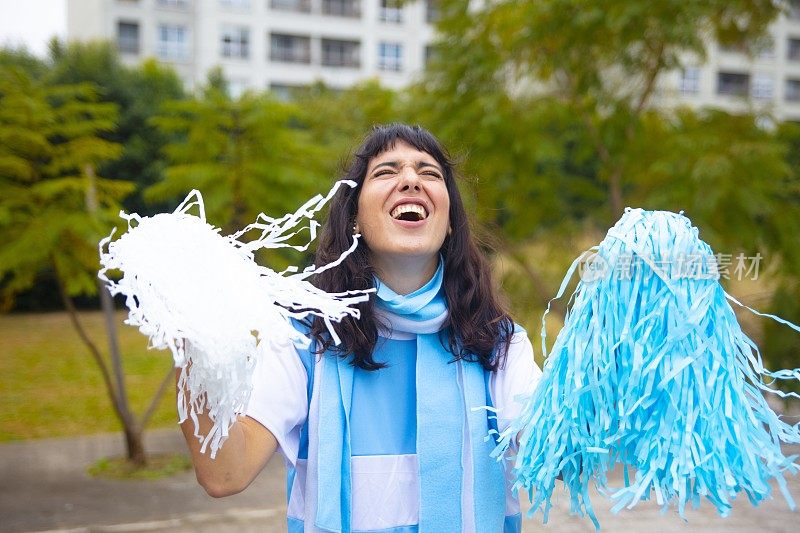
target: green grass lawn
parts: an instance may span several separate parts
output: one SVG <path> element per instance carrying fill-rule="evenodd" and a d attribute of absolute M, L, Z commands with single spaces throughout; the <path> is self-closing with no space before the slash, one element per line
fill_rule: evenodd
<path fill-rule="evenodd" d="M 73 328 L 66 313 L 0 315 L 0 441 L 6 441 L 118 431 L 121 427 L 115 416 L 97 365 Z M 133 327 L 122 324 L 126 313 L 118 312 L 119 336 L 128 393 L 132 408 L 137 415 L 143 413 L 172 363 L 170 352 L 148 350 L 146 338 Z M 169 386 L 147 428 L 175 425 L 177 419 L 173 388 Z M 80 318 L 90 336 L 107 356 L 107 343 L 101 312 L 83 312 Z"/>

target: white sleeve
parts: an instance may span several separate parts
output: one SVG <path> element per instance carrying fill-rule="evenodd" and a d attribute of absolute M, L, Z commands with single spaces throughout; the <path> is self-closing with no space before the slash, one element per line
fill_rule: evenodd
<path fill-rule="evenodd" d="M 298 352 L 290 341 L 267 353 L 259 353 L 253 377 L 253 390 L 247 407 L 244 414 L 256 420 L 272 433 L 278 442 L 279 450 L 287 462 L 295 464 L 299 452 L 300 434 L 308 413 L 307 384 L 308 377 Z"/>
<path fill-rule="evenodd" d="M 505 363 L 502 367 L 492 374 L 490 380 L 490 392 L 493 404 L 498 409 L 497 416 L 498 430 L 502 433 L 521 412 L 524 405 L 523 401 L 533 392 L 541 376 L 542 372 L 534 360 L 532 345 L 525 331 L 521 330 L 513 334 Z"/>

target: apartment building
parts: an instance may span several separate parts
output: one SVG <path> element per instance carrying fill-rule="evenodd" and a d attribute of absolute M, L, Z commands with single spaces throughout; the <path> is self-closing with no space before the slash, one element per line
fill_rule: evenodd
<path fill-rule="evenodd" d="M 116 42 L 124 62 L 135 63 L 146 57 L 154 57 L 174 67 L 189 88 L 203 83 L 210 68 L 221 66 L 229 82 L 234 95 L 246 89 L 272 89 L 280 93 L 320 80 L 333 87 L 346 87 L 366 78 L 378 77 L 385 86 L 399 88 L 408 84 L 423 69 L 433 35 L 432 21 L 436 15 L 434 3 L 423 0 L 402 5 L 394 0 L 68 0 L 68 38 L 77 40 L 108 39 Z"/>
<path fill-rule="evenodd" d="M 269 88 L 287 96 L 293 88 L 321 80 L 333 87 L 346 87 L 362 79 L 376 77 L 387 87 L 399 88 L 408 84 L 423 70 L 434 35 L 435 0 L 419 0 L 401 5 L 395 0 L 68 0 L 68 38 L 81 40 L 100 38 L 115 41 L 125 62 L 135 63 L 146 57 L 154 57 L 173 66 L 189 88 L 203 82 L 210 68 L 221 65 L 235 95 L 248 88 L 259 89 Z M 749 111 L 770 113 L 778 120 L 800 120 L 800 0 L 787 0 L 789 11 L 774 22 L 762 43 L 752 49 L 724 48 L 711 42 L 706 59 L 687 58 L 685 69 L 669 73 L 661 79 L 654 100 L 660 106 L 720 107 L 734 112 Z"/>
<path fill-rule="evenodd" d="M 766 38 L 747 49 L 736 47 L 723 47 L 713 42 L 709 47 L 707 57 L 702 61 L 698 58 L 687 58 L 684 69 L 667 74 L 661 81 L 656 97 L 657 104 L 666 106 L 685 105 L 697 108 L 710 106 L 734 112 L 748 111 L 769 114 L 779 121 L 800 121 L 800 0 L 788 0 L 788 11 L 772 24 Z"/>

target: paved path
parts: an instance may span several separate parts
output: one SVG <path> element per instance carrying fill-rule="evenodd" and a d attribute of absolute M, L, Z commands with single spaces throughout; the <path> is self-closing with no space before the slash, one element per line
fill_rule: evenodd
<path fill-rule="evenodd" d="M 192 471 L 161 480 L 115 480 L 91 478 L 85 473 L 86 467 L 102 457 L 117 456 L 124 454 L 123 435 L 112 434 L 77 438 L 49 439 L 0 445 L 0 531 L 9 532 L 57 530 L 92 531 L 276 531 L 285 530 L 285 481 L 283 464 L 277 458 L 270 462 L 251 487 L 241 494 L 222 499 L 209 498 L 196 481 Z M 151 452 L 185 451 L 183 437 L 177 429 L 148 431 L 145 448 Z"/>
<path fill-rule="evenodd" d="M 89 437 L 41 440 L 0 445 L 0 532 L 34 531 L 117 532 L 278 532 L 285 531 L 285 491 L 283 466 L 278 459 L 272 461 L 253 484 L 242 494 L 219 500 L 208 497 L 197 484 L 192 473 L 181 474 L 168 479 L 149 481 L 121 481 L 94 479 L 85 474 L 86 466 L 100 458 L 123 454 L 122 435 L 100 435 Z M 617 516 L 598 508 L 598 513 L 604 532 L 622 532 L 671 533 L 697 531 L 712 533 L 779 533 L 800 531 L 800 514 L 791 512 L 777 491 L 776 498 L 754 509 L 743 497 L 736 502 L 730 518 L 720 519 L 706 501 L 698 511 L 687 511 L 689 522 L 683 522 L 672 509 L 662 516 L 656 507 L 646 502 Z M 524 532 L 551 531 L 561 533 L 593 532 L 594 528 L 588 520 L 569 516 L 565 509 L 568 501 L 565 495 L 559 498 L 546 526 L 541 525 L 541 515 L 525 522 Z M 184 450 L 183 440 L 177 429 L 150 431 L 147 440 L 147 449 L 152 452 Z M 800 476 L 789 479 L 790 493 L 800 503 Z M 601 508 L 605 502 L 596 497 L 596 507 Z M 788 451 L 800 452 L 800 446 Z"/>

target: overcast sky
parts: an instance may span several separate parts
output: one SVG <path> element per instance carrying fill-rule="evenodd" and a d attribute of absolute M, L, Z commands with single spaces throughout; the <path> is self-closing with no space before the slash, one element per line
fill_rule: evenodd
<path fill-rule="evenodd" d="M 66 37 L 66 0 L 0 0 L 0 46 L 17 46 L 24 45 L 32 52 L 40 56 L 46 55 L 47 49 L 47 43 L 52 36 Z"/>

